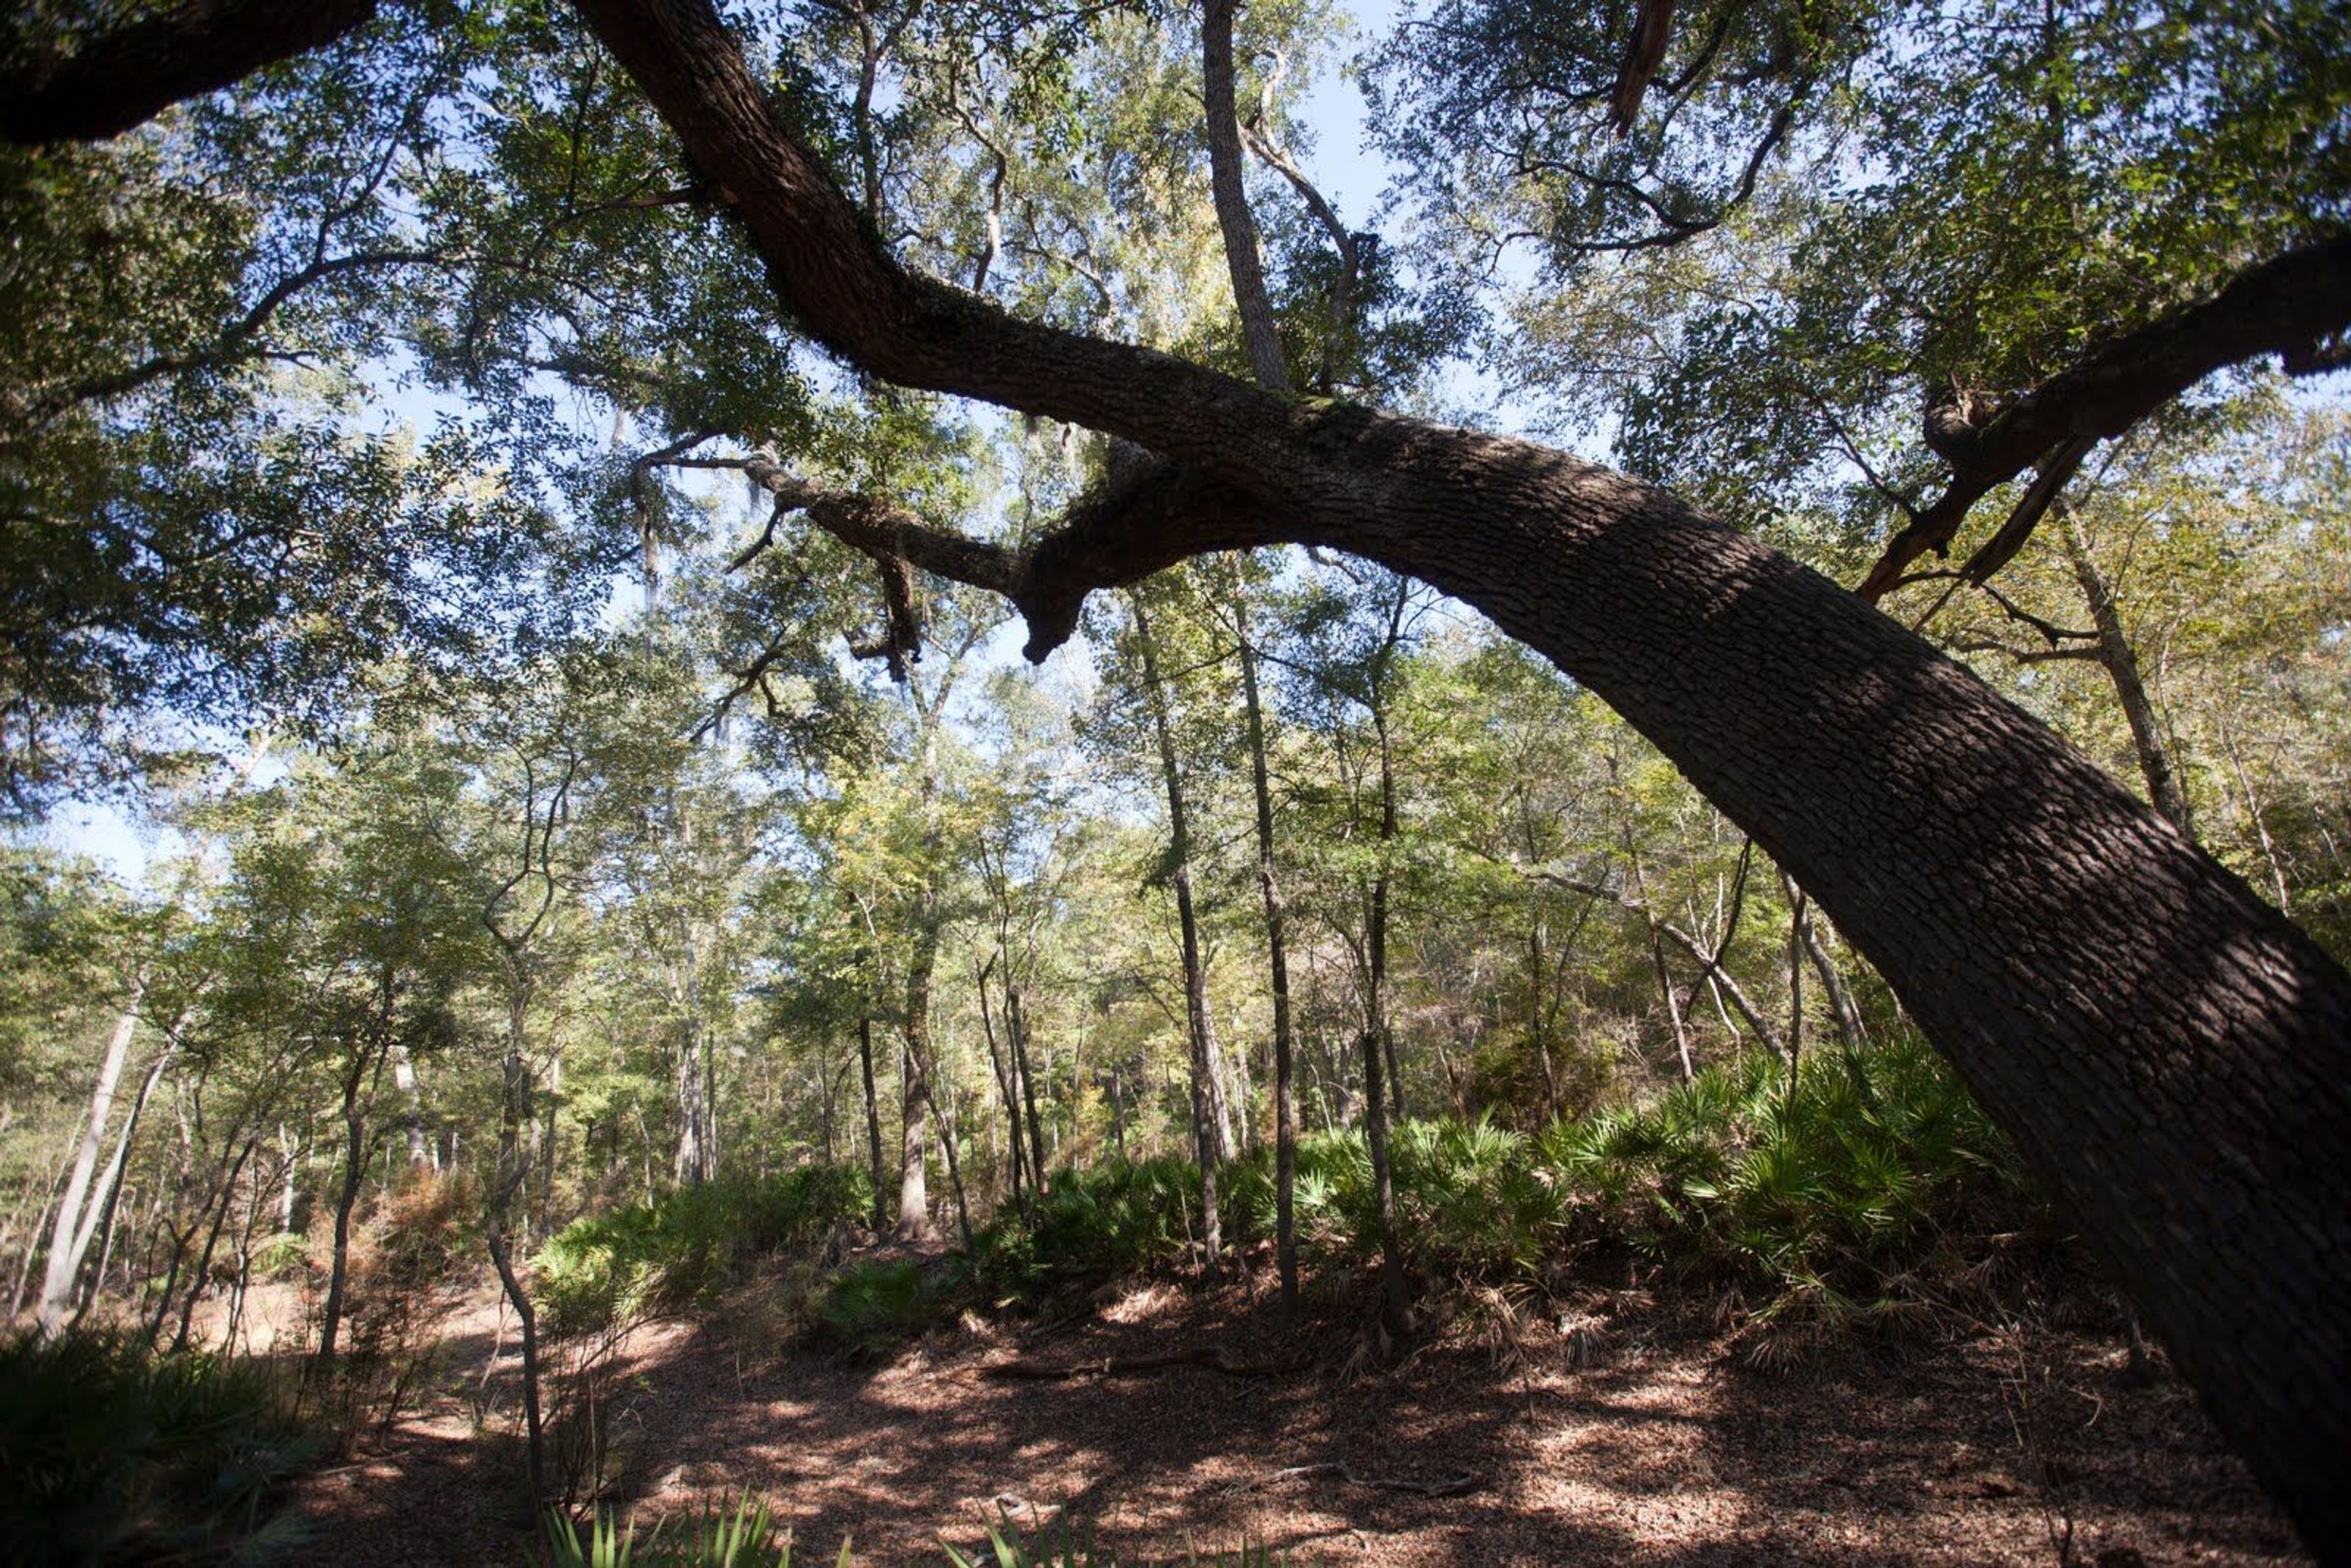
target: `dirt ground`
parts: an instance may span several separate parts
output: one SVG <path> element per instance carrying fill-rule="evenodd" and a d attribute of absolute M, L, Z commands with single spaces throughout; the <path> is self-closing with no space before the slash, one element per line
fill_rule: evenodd
<path fill-rule="evenodd" d="M 1465 1318 L 1402 1359 L 1380 1364 L 1343 1304 L 1285 1336 L 1261 1278 L 1205 1296 L 1167 1284 L 1133 1288 L 1063 1324 L 1016 1331 L 965 1319 L 882 1364 L 853 1364 L 715 1319 L 647 1324 L 622 1344 L 604 1423 L 617 1463 L 611 1496 L 643 1521 L 754 1490 L 794 1531 L 796 1561 L 831 1564 L 844 1537 L 867 1566 L 945 1563 L 940 1536 L 968 1549 L 1000 1515 L 1030 1531 L 1065 1509 L 1105 1543 L 1160 1559 L 1265 1542 L 1302 1564 L 2096 1564 L 2306 1563 L 2285 1527 L 2175 1379 L 2127 1389 L 2119 1343 L 2074 1330 L 1976 1330 L 1906 1343 L 1852 1342 L 1793 1372 L 1756 1371 L 1706 1324 L 1609 1301 L 1569 1322 Z M 517 1483 L 513 1335 L 486 1291 L 451 1315 L 423 1407 L 356 1458 L 308 1481 L 292 1505 L 319 1526 L 307 1562 L 357 1565 L 525 1563 L 533 1544 Z M 1225 1364 L 1123 1367 L 1190 1353 Z"/>

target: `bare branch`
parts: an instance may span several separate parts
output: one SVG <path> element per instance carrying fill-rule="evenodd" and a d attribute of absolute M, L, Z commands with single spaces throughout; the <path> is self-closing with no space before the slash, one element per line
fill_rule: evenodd
<path fill-rule="evenodd" d="M 1607 884 L 1543 868 L 1534 868 L 1522 873 L 1531 878 L 1612 903 L 1644 920 L 1651 929 L 1670 942 L 1700 967 L 1699 980 L 1714 982 L 1760 1041 L 1784 1059 L 1788 1049 L 1782 1037 L 1766 1021 L 1743 988 L 1722 965 L 1721 952 L 1710 952 L 1695 936 L 1659 915 L 1648 904 Z"/>

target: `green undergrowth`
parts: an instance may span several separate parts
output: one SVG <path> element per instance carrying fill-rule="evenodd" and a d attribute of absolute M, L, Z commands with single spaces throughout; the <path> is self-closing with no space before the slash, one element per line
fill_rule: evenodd
<path fill-rule="evenodd" d="M 1987 1232 L 2010 1225 L 2032 1201 L 2011 1151 L 1947 1066 L 1920 1042 L 1901 1039 L 1853 1060 L 1824 1051 L 1803 1061 L 1792 1093 L 1784 1063 L 1762 1054 L 1719 1067 L 1649 1100 L 1527 1134 L 1481 1121 L 1409 1121 L 1392 1134 L 1391 1153 L 1398 1227 L 1411 1269 L 1426 1282 L 1499 1283 L 1546 1279 L 1582 1261 L 1627 1257 L 1676 1281 L 1733 1291 L 1760 1314 L 1794 1312 L 1789 1301 L 1865 1307 L 1914 1285 L 1922 1273 L 1968 1268 Z M 1030 1299 L 1178 1262 L 1197 1235 L 1198 1181 L 1190 1161 L 1165 1158 L 1062 1174 L 1029 1214 L 1008 1212 L 982 1236 L 974 1263 L 978 1284 L 1002 1300 Z M 1322 1267 L 1363 1265 L 1376 1254 L 1376 1201 L 1367 1145 L 1360 1131 L 1304 1136 L 1298 1148 L 1295 1208 L 1302 1249 Z M 1227 1167 L 1219 1209 L 1224 1239 L 1243 1247 L 1271 1238 L 1276 1219 L 1270 1151 L 1259 1150 Z"/>
<path fill-rule="evenodd" d="M 1200 1186 L 1197 1165 L 1186 1158 L 1165 1156 L 1139 1161 L 1113 1159 L 1059 1173 L 1027 1211 L 1006 1210 L 976 1239 L 973 1266 L 977 1284 L 1003 1301 L 1032 1300 L 1149 1271 L 1176 1262 L 1199 1234 Z M 1240 1207 L 1228 1199 L 1218 1206 L 1228 1228 Z"/>
<path fill-rule="evenodd" d="M 1857 1057 L 1817 1051 L 1793 1077 L 1779 1059 L 1761 1054 L 1719 1066 L 1649 1099 L 1525 1133 L 1482 1119 L 1405 1122 L 1390 1141 L 1398 1231 L 1411 1272 L 1437 1294 L 1490 1287 L 1546 1289 L 1632 1273 L 1711 1294 L 1758 1332 L 1757 1360 L 1792 1355 L 1829 1331 L 1877 1318 L 1899 1320 L 1985 1262 L 1995 1234 L 2013 1236 L 2036 1206 L 2009 1148 L 1943 1061 L 1919 1040 L 1897 1037 Z M 717 1184 L 574 1223 L 539 1253 L 538 1291 L 557 1333 L 711 1296 L 782 1254 L 796 1258 L 809 1282 L 794 1312 L 822 1342 L 851 1356 L 877 1356 L 969 1306 L 1034 1308 L 1118 1280 L 1184 1269 L 1201 1236 L 1197 1169 L 1188 1159 L 1162 1157 L 1064 1171 L 1029 1206 L 1002 1209 L 967 1256 L 860 1259 L 821 1279 L 814 1257 L 835 1232 L 869 1211 L 871 1185 L 854 1167 L 808 1167 L 758 1184 Z M 1311 1265 L 1331 1275 L 1364 1268 L 1377 1254 L 1376 1203 L 1366 1140 L 1356 1130 L 1307 1135 L 1299 1142 L 1295 1206 L 1301 1245 Z M 1271 1239 L 1276 1206 L 1270 1150 L 1258 1149 L 1225 1167 L 1218 1207 L 1223 1240 L 1246 1249 Z"/>
<path fill-rule="evenodd" d="M 298 1521 L 272 1515 L 283 1486 L 319 1453 L 319 1440 L 290 1416 L 277 1386 L 257 1366 L 196 1353 L 152 1357 L 131 1339 L 107 1333 L 75 1330 L 45 1345 L 27 1333 L 0 1340 L 0 1532 L 8 1563 L 23 1564 L 262 1562 L 302 1538 Z"/>
<path fill-rule="evenodd" d="M 852 1357 L 878 1356 L 951 1314 L 963 1301 L 968 1274 L 961 1260 L 910 1258 L 852 1261 L 836 1272 L 817 1296 L 813 1313 L 818 1338 Z"/>
<path fill-rule="evenodd" d="M 633 1205 L 578 1219 L 555 1235 L 534 1259 L 534 1291 L 551 1333 L 559 1336 L 601 1328 L 650 1312 L 709 1299 L 740 1280 L 762 1259 L 815 1251 L 872 1208 L 872 1186 L 866 1172 L 848 1166 L 808 1166 L 763 1178 L 735 1178 L 673 1190 L 650 1205 Z"/>

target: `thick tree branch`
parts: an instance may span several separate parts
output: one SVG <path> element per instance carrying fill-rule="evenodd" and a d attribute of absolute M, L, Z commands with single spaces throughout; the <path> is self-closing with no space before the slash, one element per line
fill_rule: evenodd
<path fill-rule="evenodd" d="M 580 0 L 581 15 L 643 89 L 744 224 L 801 330 L 864 371 L 903 386 L 969 396 L 1118 435 L 1234 481 L 1260 480 L 1296 466 L 1293 437 L 1321 412 L 1171 356 L 1025 321 L 956 288 L 902 269 L 816 158 L 778 129 L 759 87 L 719 19 L 703 0 Z"/>
<path fill-rule="evenodd" d="M 1632 131 L 1649 82 L 1662 62 L 1670 36 L 1675 0 L 1643 0 L 1627 48 L 1612 89 L 1610 98 L 1610 124 L 1620 139 Z"/>
<path fill-rule="evenodd" d="M 9 40 L 6 64 L 0 67 L 0 134 L 19 144 L 65 140 L 102 140 L 146 121 L 171 104 L 231 85 L 256 69 L 318 47 L 373 18 L 378 0 L 186 0 L 79 41 L 70 53 L 59 53 L 44 41 Z"/>
<path fill-rule="evenodd" d="M 1056 529 L 1027 548 L 992 543 L 934 526 L 887 500 L 812 486 L 765 454 L 729 461 L 776 498 L 776 508 L 762 534 L 731 560 L 737 570 L 772 545 L 778 523 L 794 513 L 874 560 L 886 575 L 908 567 L 1005 596 L 1020 611 L 1029 626 L 1029 657 L 1039 660 L 1073 634 L 1086 594 L 1135 582 L 1194 555 L 1279 542 L 1282 530 L 1269 524 L 1245 494 L 1209 477 L 1159 460 L 1146 460 L 1113 477 L 1074 505 Z M 919 651 L 910 622 L 893 601 L 893 637 L 908 653 Z M 873 656 L 887 653 L 876 643 Z"/>
<path fill-rule="evenodd" d="M 1929 414 L 1928 444 L 1954 465 L 1948 489 L 1892 541 L 1857 591 L 1869 601 L 1884 596 L 1920 556 L 1946 549 L 1977 501 L 2052 453 L 2120 435 L 2158 408 L 2219 370 L 2273 352 L 2291 374 L 2326 368 L 2351 322 L 2351 233 L 2306 245 L 2244 271 L 2210 299 L 2178 309 L 2123 337 L 2087 360 L 2015 400 L 1989 421 L 1974 428 L 1940 407 Z M 2018 508 L 1983 576 L 2015 552 L 2046 507 L 2046 497 L 2038 509 Z M 1980 581 L 1975 561 L 1969 575 Z"/>

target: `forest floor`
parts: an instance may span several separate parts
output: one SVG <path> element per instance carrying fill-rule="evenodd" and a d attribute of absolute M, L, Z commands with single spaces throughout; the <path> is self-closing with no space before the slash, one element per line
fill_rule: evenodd
<path fill-rule="evenodd" d="M 853 1364 L 750 1328 L 756 1312 L 646 1323 L 618 1343 L 604 1417 L 618 1479 L 607 1493 L 642 1520 L 756 1490 L 793 1531 L 798 1562 L 831 1565 L 845 1537 L 867 1566 L 944 1563 L 942 1534 L 967 1551 L 1000 1515 L 1029 1532 L 1064 1507 L 1104 1542 L 1162 1559 L 1267 1542 L 1301 1564 L 2049 1564 L 2304 1563 L 2289 1531 L 2176 1379 L 2126 1388 L 2120 1343 L 2077 1329 L 1980 1329 L 1907 1343 L 1849 1340 L 1792 1372 L 1758 1371 L 1705 1319 L 1624 1294 L 1569 1321 L 1465 1317 L 1393 1364 L 1376 1364 L 1357 1315 L 1340 1302 L 1285 1335 L 1263 1271 L 1211 1293 L 1156 1283 L 1105 1294 L 1072 1321 L 1019 1331 L 966 1316 L 881 1364 Z M 291 1505 L 320 1525 L 308 1561 L 350 1565 L 525 1563 L 534 1538 L 518 1500 L 519 1440 L 511 1435 L 517 1345 L 491 1290 L 453 1301 L 421 1406 L 342 1464 L 308 1479 Z"/>

